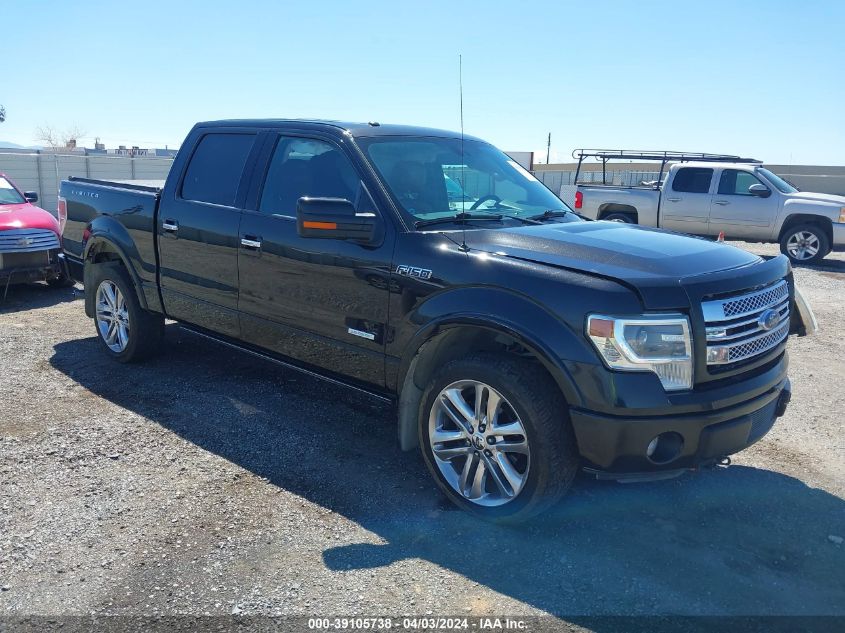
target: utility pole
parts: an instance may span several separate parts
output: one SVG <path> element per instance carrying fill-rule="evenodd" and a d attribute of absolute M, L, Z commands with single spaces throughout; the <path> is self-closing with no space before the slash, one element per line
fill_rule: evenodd
<path fill-rule="evenodd" d="M 551 137 L 551 133 L 548 134 L 547 147 L 547 151 L 546 164 L 548 165 L 550 161 L 550 151 Z"/>

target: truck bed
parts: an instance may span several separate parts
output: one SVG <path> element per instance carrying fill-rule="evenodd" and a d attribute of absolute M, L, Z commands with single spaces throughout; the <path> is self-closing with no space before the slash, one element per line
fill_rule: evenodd
<path fill-rule="evenodd" d="M 72 278 L 81 280 L 88 236 L 95 232 L 110 236 L 114 249 L 119 250 L 122 244 L 129 243 L 133 245 L 132 250 L 120 253 L 123 258 L 131 262 L 133 271 L 138 275 L 136 282 L 151 293 L 155 291 L 156 270 L 155 221 L 164 180 L 107 180 L 72 177 L 61 183 L 60 196 L 64 201 L 66 218 L 63 234 L 63 248 Z M 121 238 L 131 234 L 131 240 Z"/>
<path fill-rule="evenodd" d="M 135 190 L 153 193 L 159 193 L 163 190 L 166 180 L 114 180 L 96 179 L 80 177 L 71 177 L 67 180 L 73 182 Z"/>

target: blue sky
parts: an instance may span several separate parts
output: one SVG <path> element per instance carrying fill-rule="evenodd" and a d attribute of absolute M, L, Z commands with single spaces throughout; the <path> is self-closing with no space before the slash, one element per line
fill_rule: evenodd
<path fill-rule="evenodd" d="M 76 126 L 110 145 L 177 146 L 195 121 L 231 117 L 311 117 L 406 123 L 458 129 L 458 55 L 463 54 L 465 130 L 508 150 L 535 150 L 544 162 L 546 133 L 552 133 L 552 161 L 566 158 L 573 147 L 615 147 L 739 153 L 775 163 L 845 164 L 845 3 L 836 1 L 581 2 L 411 2 L 391 1 L 327 2 L 105 1 L 52 2 L 4 0 L 2 15 L 5 48 L 0 97 L 8 118 L 0 127 L 0 140 L 29 145 L 35 143 L 35 128 L 46 123 L 60 129 Z"/>

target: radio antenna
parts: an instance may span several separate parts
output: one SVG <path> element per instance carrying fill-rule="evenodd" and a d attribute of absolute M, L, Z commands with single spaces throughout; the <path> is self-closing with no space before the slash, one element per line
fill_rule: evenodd
<path fill-rule="evenodd" d="M 462 74 L 462 55 L 459 53 L 459 89 L 460 111 L 461 153 L 461 188 L 462 192 L 461 201 L 461 213 L 466 214 L 466 185 L 465 172 L 464 149 L 464 130 L 463 107 Z M 466 219 L 464 218 L 462 222 L 462 243 L 459 249 L 465 252 L 469 250 L 466 241 Z"/>

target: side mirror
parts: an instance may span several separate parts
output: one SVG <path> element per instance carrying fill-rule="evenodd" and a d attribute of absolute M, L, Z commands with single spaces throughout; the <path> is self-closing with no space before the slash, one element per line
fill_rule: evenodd
<path fill-rule="evenodd" d="M 763 198 L 767 198 L 771 195 L 771 191 L 764 185 L 759 183 L 755 183 L 757 184 L 750 185 L 747 192 L 751 195 Z"/>
<path fill-rule="evenodd" d="M 31 191 L 27 192 L 24 192 L 24 197 L 26 201 L 32 203 L 36 203 L 38 200 L 38 196 L 37 192 Z"/>
<path fill-rule="evenodd" d="M 297 231 L 299 236 L 307 238 L 323 238 L 369 242 L 374 239 L 376 226 L 378 219 L 375 213 L 357 213 L 353 203 L 347 199 L 337 198 L 316 198 L 303 197 L 298 200 L 297 207 Z"/>

